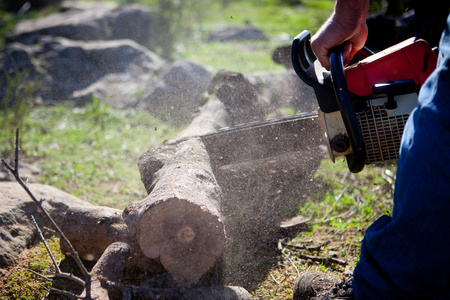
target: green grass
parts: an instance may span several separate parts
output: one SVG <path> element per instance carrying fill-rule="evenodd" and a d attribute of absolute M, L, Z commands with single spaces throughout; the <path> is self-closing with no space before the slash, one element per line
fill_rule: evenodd
<path fill-rule="evenodd" d="M 91 105 L 81 108 L 66 106 L 43 106 L 35 108 L 25 120 L 21 129 L 21 159 L 30 162 L 37 162 L 42 171 L 39 181 L 56 187 L 95 204 L 121 208 L 131 201 L 141 200 L 146 195 L 141 182 L 137 164 L 137 160 L 140 154 L 152 147 L 156 147 L 164 140 L 174 137 L 179 130 L 170 126 L 146 113 L 130 110 L 117 110 L 94 101 Z M 14 137 L 2 135 L 0 139 L 0 152 L 12 157 L 14 146 Z"/>
<path fill-rule="evenodd" d="M 289 6 L 275 0 L 267 1 L 232 1 L 230 5 L 225 8 L 217 1 L 211 1 L 203 9 L 204 17 L 195 19 L 189 25 L 193 27 L 195 34 L 179 40 L 178 49 L 180 56 L 196 61 L 212 68 L 213 72 L 223 69 L 249 74 L 260 71 L 279 71 L 285 69 L 271 61 L 272 52 L 275 48 L 281 45 L 289 44 L 291 39 L 300 32 L 306 29 L 315 32 L 329 15 L 334 5 L 334 1 L 328 0 L 304 0 L 300 6 Z M 241 42 L 237 41 L 224 43 L 212 42 L 206 42 L 207 37 L 214 30 L 228 26 L 244 27 L 248 23 L 260 29 L 269 37 L 269 41 Z"/>
<path fill-rule="evenodd" d="M 380 166 L 366 166 L 364 170 L 360 173 L 354 174 L 349 172 L 345 161 L 341 158 L 334 164 L 328 159 L 324 159 L 314 178 L 316 182 L 320 182 L 323 187 L 320 192 L 316 194 L 316 198 L 312 198 L 304 205 L 300 209 L 299 214 L 306 216 L 313 216 L 315 220 L 322 221 L 337 230 L 345 230 L 351 227 L 354 227 L 359 230 L 366 227 L 383 214 L 390 214 L 392 209 L 392 202 L 395 180 L 396 164 L 391 164 Z"/>
<path fill-rule="evenodd" d="M 30 270 L 43 275 L 49 271 L 54 271 L 52 262 L 43 243 L 39 243 L 36 247 L 28 251 L 28 260 L 11 269 L 0 286 L 0 298 L 13 300 L 43 299 L 52 283 L 30 272 Z M 47 244 L 58 263 L 63 257 L 59 250 L 59 239 L 53 237 L 47 241 Z"/>

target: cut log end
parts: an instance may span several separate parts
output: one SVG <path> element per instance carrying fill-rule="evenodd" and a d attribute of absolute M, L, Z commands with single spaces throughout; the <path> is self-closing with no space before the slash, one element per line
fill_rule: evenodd
<path fill-rule="evenodd" d="M 159 258 L 164 267 L 169 271 L 178 282 L 188 287 L 195 285 L 204 274 L 215 262 L 222 253 L 225 245 L 224 226 L 220 219 L 209 211 L 184 199 L 172 198 L 149 209 L 141 218 L 139 222 L 139 233 L 138 240 L 143 253 L 150 258 Z"/>

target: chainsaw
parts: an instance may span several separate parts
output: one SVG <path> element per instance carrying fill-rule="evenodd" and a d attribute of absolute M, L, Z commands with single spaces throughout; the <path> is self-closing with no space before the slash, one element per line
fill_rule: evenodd
<path fill-rule="evenodd" d="M 417 105 L 418 91 L 426 79 L 436 67 L 437 59 L 435 52 L 424 40 L 412 38 L 384 50 L 375 54 L 365 47 L 355 55 L 358 61 L 344 68 L 341 47 L 336 47 L 330 50 L 330 72 L 321 66 L 311 48 L 310 39 L 310 32 L 305 30 L 294 38 L 292 46 L 292 61 L 295 72 L 307 84 L 313 87 L 319 106 L 318 113 L 320 122 L 325 133 L 325 138 L 329 155 L 333 162 L 337 157 L 345 156 L 349 170 L 354 173 L 362 171 L 365 165 L 394 162 L 398 159 L 401 139 L 406 121 L 413 110 Z"/>
<path fill-rule="evenodd" d="M 401 139 L 405 124 L 412 111 L 417 105 L 417 98 L 420 87 L 435 68 L 437 60 L 435 53 L 425 41 L 412 38 L 375 54 L 365 47 L 357 53 L 357 62 L 344 68 L 340 46 L 332 49 L 330 54 L 330 72 L 321 67 L 311 48 L 309 31 L 303 31 L 292 42 L 292 61 L 295 72 L 303 81 L 314 89 L 319 108 L 318 112 L 300 113 L 293 116 L 238 125 L 231 128 L 226 128 L 201 136 L 215 165 L 220 167 L 247 161 L 254 161 L 286 155 L 293 152 L 306 154 L 323 144 L 327 145 L 329 155 L 334 163 L 337 157 L 345 156 L 350 171 L 354 173 L 360 172 L 368 164 L 380 164 L 394 162 L 398 159 Z M 242 144 L 246 147 L 235 147 Z"/>

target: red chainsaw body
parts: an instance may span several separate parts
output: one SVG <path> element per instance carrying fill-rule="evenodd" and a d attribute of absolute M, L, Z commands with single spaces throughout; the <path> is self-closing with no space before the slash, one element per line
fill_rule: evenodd
<path fill-rule="evenodd" d="M 420 87 L 435 68 L 437 63 L 437 59 L 436 55 L 425 40 L 411 38 L 364 59 L 353 65 L 349 66 L 345 69 L 345 75 L 349 91 L 354 94 L 361 97 L 371 96 L 373 94 L 372 89 L 375 84 L 397 80 L 412 79 Z"/>

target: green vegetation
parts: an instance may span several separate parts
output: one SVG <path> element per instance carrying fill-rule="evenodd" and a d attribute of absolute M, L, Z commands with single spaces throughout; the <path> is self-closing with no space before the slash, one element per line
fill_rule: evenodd
<path fill-rule="evenodd" d="M 291 39 L 300 32 L 306 29 L 315 32 L 331 12 L 335 1 L 327 0 L 306 0 L 297 6 L 281 5 L 279 1 L 234 1 L 229 5 L 225 7 L 218 1 L 211 1 L 203 6 L 202 11 L 206 14 L 201 18 L 196 18 L 194 14 L 187 20 L 192 20 L 189 27 L 192 34 L 186 33 L 188 38 L 183 38 L 178 41 L 177 47 L 182 57 L 194 60 L 210 67 L 215 71 L 225 69 L 239 72 L 250 73 L 260 71 L 276 71 L 284 69 L 271 60 L 271 52 L 278 46 L 290 43 Z M 269 41 L 240 42 L 236 41 L 224 43 L 206 42 L 209 33 L 216 29 L 229 26 L 243 27 L 247 25 L 252 25 L 260 29 L 268 35 Z"/>
<path fill-rule="evenodd" d="M 27 252 L 27 260 L 20 263 L 19 265 L 8 271 L 8 275 L 0 287 L 0 298 L 3 299 L 25 300 L 32 299 L 43 299 L 52 283 L 35 274 L 37 273 L 45 276 L 46 272 L 54 272 L 52 261 L 43 243 L 41 243 Z M 53 237 L 46 242 L 58 263 L 63 257 L 59 250 L 59 239 Z"/>
<path fill-rule="evenodd" d="M 311 270 L 317 270 L 333 274 L 342 277 L 345 273 L 353 271 L 359 259 L 360 247 L 365 231 L 370 224 L 383 214 L 391 214 L 393 203 L 393 195 L 396 165 L 368 166 L 360 173 L 356 174 L 349 173 L 345 162 L 341 158 L 334 164 L 328 159 L 324 159 L 314 178 L 315 187 L 308 196 L 305 204 L 299 208 L 299 215 L 309 218 L 308 227 L 294 238 L 288 241 L 281 250 L 278 264 L 271 271 L 267 278 L 253 293 L 255 299 L 275 299 L 280 300 L 292 298 L 292 291 L 297 274 Z M 346 263 L 345 265 L 330 261 L 326 262 L 311 259 L 305 257 L 327 258 Z M 304 249 L 297 249 L 289 245 L 304 247 Z"/>
<path fill-rule="evenodd" d="M 152 117 L 148 114 L 131 110 L 116 110 L 98 102 L 95 98 L 93 103 L 82 108 L 66 106 L 36 107 L 25 120 L 21 130 L 21 147 L 22 159 L 31 162 L 38 161 L 42 171 L 41 182 L 52 185 L 90 202 L 101 205 L 106 205 L 118 208 L 123 208 L 125 204 L 145 196 L 136 163 L 139 156 L 151 147 L 160 144 L 163 140 L 173 138 L 179 130 L 168 125 Z M 0 153 L 7 153 L 15 147 L 10 143 L 3 143 L 9 136 L 0 136 Z"/>

